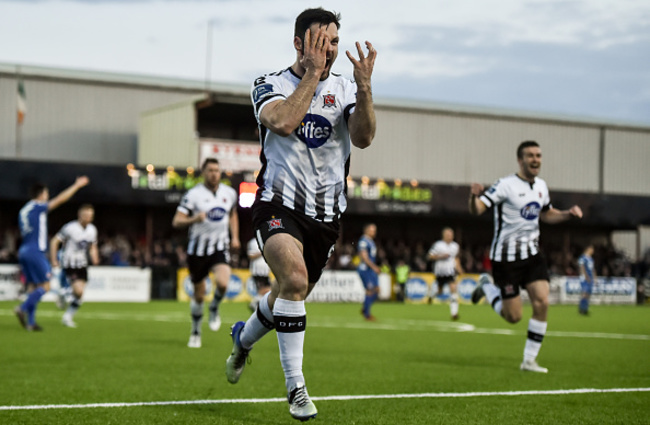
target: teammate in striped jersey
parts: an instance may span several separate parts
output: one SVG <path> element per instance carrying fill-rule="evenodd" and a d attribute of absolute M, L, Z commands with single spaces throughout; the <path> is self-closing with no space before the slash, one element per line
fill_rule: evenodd
<path fill-rule="evenodd" d="M 579 313 L 583 315 L 589 315 L 589 300 L 593 290 L 593 286 L 596 280 L 596 276 L 593 257 L 594 249 L 594 245 L 588 245 L 585 249 L 582 255 L 578 258 L 578 263 L 580 271 L 581 295 L 581 299 L 579 305 Z"/>
<path fill-rule="evenodd" d="M 189 239 L 187 249 L 187 259 L 190 278 L 194 286 L 193 295 L 190 305 L 192 324 L 188 348 L 201 348 L 201 327 L 203 315 L 203 303 L 206 290 L 206 279 L 212 270 L 216 280 L 214 296 L 209 307 L 209 328 L 216 332 L 220 327 L 221 321 L 218 309 L 226 290 L 231 275 L 230 258 L 230 249 L 239 249 L 239 222 L 237 212 L 237 192 L 229 186 L 220 183 L 221 173 L 218 160 L 214 158 L 207 158 L 202 165 L 201 172 L 204 181 L 190 189 L 184 196 L 173 218 L 172 225 L 175 228 L 189 227 Z"/>
<path fill-rule="evenodd" d="M 44 184 L 36 184 L 31 189 L 32 199 L 19 211 L 19 223 L 22 239 L 18 254 L 19 262 L 27 283 L 28 288 L 33 288 L 24 303 L 15 308 L 14 312 L 22 326 L 28 330 L 39 331 L 43 329 L 35 322 L 36 307 L 44 294 L 50 289 L 51 267 L 46 256 L 48 239 L 47 220 L 47 215 L 49 211 L 53 210 L 69 200 L 77 191 L 89 183 L 89 179 L 85 176 L 76 178 L 75 183 L 50 200 L 49 195 L 49 189 Z"/>
<path fill-rule="evenodd" d="M 522 317 L 522 304 L 519 287 L 526 289 L 531 300 L 533 311 L 528 327 L 528 336 L 525 344 L 523 361 L 520 366 L 521 370 L 545 373 L 549 370 L 539 366 L 536 361 L 547 327 L 549 277 L 546 262 L 539 248 L 539 219 L 551 224 L 565 221 L 573 217 L 582 218 L 582 210 L 576 205 L 567 210 L 559 210 L 552 207 L 546 183 L 538 177 L 542 162 L 542 150 L 536 141 L 524 141 L 517 148 L 519 171 L 515 174 L 502 178 L 486 191 L 480 183 L 471 184 L 469 207 L 470 214 L 479 215 L 492 207 L 494 211 L 494 234 L 490 254 L 493 271 L 493 283 L 488 275 L 482 275 L 472 295 L 472 302 L 477 303 L 484 295 L 494 310 L 510 323 L 518 323 Z"/>
<path fill-rule="evenodd" d="M 50 259 L 53 267 L 59 267 L 58 252 L 62 245 L 61 266 L 70 285 L 66 290 L 65 299 L 68 303 L 67 309 L 62 318 L 63 325 L 73 328 L 77 326 L 73 319 L 82 303 L 82 297 L 88 278 L 88 256 L 94 265 L 99 265 L 99 258 L 97 242 L 97 230 L 92 222 L 94 218 L 94 208 L 89 204 L 84 204 L 79 208 L 77 220 L 72 221 L 63 226 L 60 230 L 50 241 Z"/>
<path fill-rule="evenodd" d="M 355 43 L 359 59 L 346 52 L 353 66 L 354 83 L 330 71 L 338 53 L 340 16 L 321 8 L 304 10 L 296 19 L 293 42 L 296 58 L 292 66 L 282 71 L 260 77 L 253 84 L 251 96 L 260 131 L 262 168 L 258 180 L 259 188 L 253 210 L 253 220 L 257 241 L 277 281 L 270 292 L 260 302 L 257 310 L 246 323 L 238 322 L 232 328 L 233 350 L 226 364 L 227 379 L 232 383 L 238 382 L 252 345 L 271 330 L 276 329 L 288 397 L 290 414 L 296 419 L 305 420 L 316 416 L 317 410 L 308 395 L 302 370 L 303 347 L 306 324 L 305 299 L 318 280 L 338 238 L 340 216 L 347 206 L 345 190 L 351 144 L 359 148 L 368 148 L 374 137 L 376 125 L 371 89 L 371 77 L 377 53 L 370 42 L 365 42 L 368 51 L 365 55 L 359 42 Z"/>
<path fill-rule="evenodd" d="M 459 320 L 459 298 L 456 279 L 458 274 L 462 274 L 463 272 L 458 256 L 460 249 L 459 245 L 454 240 L 454 231 L 449 227 L 445 227 L 442 231 L 442 239 L 433 244 L 428 253 L 428 259 L 435 261 L 433 272 L 437 283 L 437 293 L 441 295 L 445 285 L 449 285 L 450 295 L 450 313 L 452 320 Z M 432 294 L 429 299 L 430 303 L 435 294 Z"/>

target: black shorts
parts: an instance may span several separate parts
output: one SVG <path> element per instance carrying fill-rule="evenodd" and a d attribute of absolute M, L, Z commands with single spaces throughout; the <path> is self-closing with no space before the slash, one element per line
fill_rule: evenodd
<path fill-rule="evenodd" d="M 519 296 L 520 292 L 520 288 L 525 288 L 527 284 L 539 280 L 550 280 L 549 275 L 544 256 L 540 253 L 528 259 L 514 262 L 492 262 L 492 273 L 495 284 L 500 288 L 503 300 Z"/>
<path fill-rule="evenodd" d="M 456 275 L 449 275 L 445 276 L 443 275 L 439 275 L 441 276 L 436 276 L 436 281 L 439 286 L 443 286 L 446 285 L 450 283 L 454 283 L 456 279 Z"/>
<path fill-rule="evenodd" d="M 256 200 L 253 206 L 253 226 L 259 243 L 261 239 L 263 245 L 270 236 L 279 233 L 288 233 L 303 244 L 303 256 L 308 273 L 309 283 L 316 283 L 320 277 L 327 261 L 333 252 L 335 243 L 338 238 L 340 225 L 338 221 L 330 222 L 321 222 L 294 211 L 286 207 L 273 203 Z"/>
<path fill-rule="evenodd" d="M 201 282 L 208 276 L 210 271 L 215 265 L 222 264 L 230 265 L 230 254 L 228 250 L 218 251 L 210 255 L 206 256 L 188 255 L 187 260 L 188 267 L 191 280 L 195 285 Z"/>
<path fill-rule="evenodd" d="M 87 267 L 83 267 L 81 268 L 64 268 L 64 273 L 66 278 L 70 284 L 78 280 L 82 280 L 87 282 L 88 276 L 87 271 Z"/>

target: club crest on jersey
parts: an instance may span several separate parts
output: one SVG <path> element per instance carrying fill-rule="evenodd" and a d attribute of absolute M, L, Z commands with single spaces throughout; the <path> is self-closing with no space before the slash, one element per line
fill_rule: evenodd
<path fill-rule="evenodd" d="M 226 214 L 226 210 L 220 207 L 214 207 L 216 208 L 211 209 L 206 215 L 209 220 L 212 221 L 219 221 L 223 219 L 223 218 Z"/>
<path fill-rule="evenodd" d="M 295 131 L 296 136 L 307 145 L 308 148 L 312 149 L 320 147 L 328 141 L 332 133 L 332 125 L 326 118 L 320 115 L 312 114 L 306 114 L 300 125 Z"/>
<path fill-rule="evenodd" d="M 537 219 L 541 211 L 541 207 L 539 203 L 535 202 L 530 202 L 521 209 L 520 213 L 523 218 L 527 220 L 533 220 Z"/>
<path fill-rule="evenodd" d="M 336 105 L 336 99 L 334 94 L 325 94 L 324 96 L 323 94 L 323 98 L 324 104 L 323 102 L 323 107 L 335 107 Z"/>
<path fill-rule="evenodd" d="M 272 219 L 268 221 L 267 222 L 269 226 L 269 231 L 271 231 L 279 229 L 284 228 L 283 224 L 282 223 L 282 219 Z"/>

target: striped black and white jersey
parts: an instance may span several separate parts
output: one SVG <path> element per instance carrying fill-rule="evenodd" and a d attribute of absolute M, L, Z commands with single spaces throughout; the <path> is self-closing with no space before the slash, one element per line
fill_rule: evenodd
<path fill-rule="evenodd" d="M 486 191 L 480 196 L 480 200 L 488 207 L 494 207 L 494 234 L 490 254 L 490 260 L 500 262 L 510 262 L 527 259 L 539 253 L 539 218 L 541 213 L 551 208 L 550 198 L 547 186 L 544 180 L 537 178 L 531 183 L 514 174 L 498 180 Z"/>
<path fill-rule="evenodd" d="M 264 107 L 274 101 L 287 99 L 296 89 L 302 79 L 289 68 L 282 71 L 261 76 L 253 83 L 251 96 L 260 131 L 262 169 L 257 179 L 258 189 L 257 200 L 279 203 L 317 220 L 328 222 L 338 219 L 347 207 L 345 180 L 348 172 L 351 143 L 347 122 L 356 105 L 356 83 L 332 72 L 327 79 L 319 82 L 308 112 L 297 129 L 290 136 L 282 137 L 272 132 L 260 122 L 260 114 Z"/>
<path fill-rule="evenodd" d="M 428 253 L 430 255 L 435 255 L 448 254 L 449 257 L 435 261 L 433 271 L 436 276 L 455 276 L 456 272 L 456 258 L 459 253 L 459 245 L 454 240 L 448 243 L 443 240 L 439 240 L 432 245 Z"/>
<path fill-rule="evenodd" d="M 76 219 L 64 225 L 56 235 L 56 238 L 62 243 L 62 247 L 60 263 L 63 268 L 84 268 L 88 266 L 88 251 L 91 246 L 97 243 L 97 228 L 91 223 L 87 224 L 84 228 Z"/>
<path fill-rule="evenodd" d="M 230 245 L 229 225 L 231 211 L 237 206 L 237 193 L 233 188 L 224 184 L 219 184 L 217 189 L 214 193 L 202 183 L 195 186 L 184 195 L 177 210 L 189 216 L 195 215 L 201 212 L 206 212 L 206 220 L 190 225 L 187 251 L 188 255 L 205 256 L 211 255 L 217 251 L 223 251 L 228 249 Z"/>

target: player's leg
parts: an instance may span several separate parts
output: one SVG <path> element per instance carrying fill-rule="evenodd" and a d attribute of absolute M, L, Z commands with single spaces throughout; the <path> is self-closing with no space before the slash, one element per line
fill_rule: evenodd
<path fill-rule="evenodd" d="M 224 262 L 220 262 L 213 267 L 213 273 L 216 282 L 215 287 L 214 295 L 209 307 L 209 326 L 212 331 L 218 331 L 221 325 L 221 319 L 219 313 L 219 307 L 222 300 L 226 293 L 228 284 L 231 276 L 232 271 L 230 265 Z M 222 261 L 226 261 L 224 258 Z"/>
<path fill-rule="evenodd" d="M 204 300 L 206 289 L 206 284 L 204 279 L 198 282 L 193 282 L 194 292 L 192 299 L 190 301 L 190 307 L 192 323 L 191 326 L 191 334 L 188 343 L 188 347 L 193 348 L 200 348 L 202 344 L 201 341 L 201 330 L 204 307 Z"/>
<path fill-rule="evenodd" d="M 581 298 L 579 304 L 579 313 L 584 315 L 588 315 L 589 298 L 590 292 L 590 285 L 586 280 L 581 280 Z"/>
<path fill-rule="evenodd" d="M 539 366 L 536 361 L 538 355 L 547 329 L 547 321 L 549 286 L 549 282 L 545 280 L 538 280 L 528 284 L 526 288 L 530 297 L 533 310 L 533 316 L 529 321 L 527 338 L 524 350 L 524 357 L 521 368 L 523 370 L 545 373 L 549 371 Z"/>
<path fill-rule="evenodd" d="M 42 253 L 38 253 L 37 255 L 20 258 L 20 262 L 28 282 L 32 282 L 36 284 L 34 290 L 30 292 L 23 304 L 16 308 L 15 312 L 22 325 L 28 330 L 33 330 L 38 331 L 43 329 L 36 323 L 35 317 L 37 307 L 43 295 L 50 290 L 50 286 L 51 268 L 49 263 Z"/>
<path fill-rule="evenodd" d="M 77 327 L 77 326 L 73 319 L 80 307 L 82 303 L 82 298 L 86 283 L 86 280 L 82 279 L 68 279 L 73 283 L 69 286 L 71 287 L 70 300 L 67 308 L 62 318 L 62 322 L 65 326 L 73 328 Z"/>
<path fill-rule="evenodd" d="M 449 281 L 450 299 L 450 313 L 452 320 L 459 320 L 459 303 L 458 286 L 456 280 Z"/>
<path fill-rule="evenodd" d="M 369 321 L 375 321 L 376 319 L 371 313 L 372 306 L 378 297 L 378 275 L 368 269 L 363 275 L 363 281 L 366 292 L 364 301 L 363 306 L 362 313 L 365 319 Z"/>

